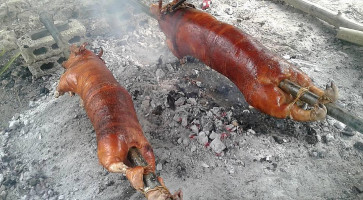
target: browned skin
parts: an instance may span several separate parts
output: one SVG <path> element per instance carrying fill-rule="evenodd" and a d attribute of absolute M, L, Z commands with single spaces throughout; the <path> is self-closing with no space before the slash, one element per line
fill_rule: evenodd
<path fill-rule="evenodd" d="M 127 156 L 128 152 L 131 147 L 137 147 L 149 165 L 147 170 L 155 171 L 155 160 L 152 148 L 145 137 L 138 121 L 137 117 L 131 97 L 128 93 L 115 79 L 112 74 L 105 65 L 104 61 L 99 57 L 89 50 L 85 49 L 85 45 L 79 47 L 71 46 L 71 54 L 69 58 L 63 65 L 66 71 L 61 78 L 57 90 L 61 96 L 66 92 L 72 92 L 78 94 L 83 101 L 85 110 L 95 129 L 97 135 L 98 149 L 98 157 L 101 164 L 109 171 L 125 173 L 133 186 L 137 189 L 143 188 L 142 174 L 146 172 L 144 168 L 139 167 L 123 169 L 124 164 L 128 165 Z"/>
<path fill-rule="evenodd" d="M 322 119 L 326 117 L 326 111 L 324 105 L 317 106 L 312 110 L 304 110 L 293 104 L 294 98 L 280 89 L 278 85 L 282 80 L 287 79 L 292 81 L 303 87 L 309 87 L 310 91 L 320 96 L 324 96 L 324 91 L 314 86 L 309 77 L 279 56 L 274 54 L 249 35 L 231 25 L 219 21 L 209 14 L 190 7 L 181 8 L 165 14 L 160 14 L 160 10 L 159 5 L 151 5 L 151 12 L 158 18 L 159 26 L 166 36 L 168 46 L 175 56 L 180 59 L 188 55 L 197 58 L 204 63 L 228 78 L 236 85 L 243 94 L 247 102 L 252 106 L 265 113 L 278 118 L 283 118 L 290 117 L 295 120 L 302 121 L 310 121 Z"/>

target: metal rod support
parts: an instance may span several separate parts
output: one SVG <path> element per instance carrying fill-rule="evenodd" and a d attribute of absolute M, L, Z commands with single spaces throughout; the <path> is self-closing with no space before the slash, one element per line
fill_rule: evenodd
<path fill-rule="evenodd" d="M 60 49 L 62 50 L 64 56 L 67 58 L 69 57 L 70 53 L 68 49 L 68 45 L 67 44 L 62 37 L 62 36 L 54 24 L 52 17 L 46 12 L 44 11 L 39 14 L 39 18 L 46 28 L 50 33 Z"/>
<path fill-rule="evenodd" d="M 147 163 L 142 156 L 137 148 L 132 148 L 129 150 L 128 157 L 128 158 L 133 165 L 136 166 L 145 166 L 149 165 Z M 155 173 L 144 174 L 144 182 L 145 188 L 149 188 L 152 189 L 158 186 L 162 186 L 161 185 L 157 179 Z"/>
<path fill-rule="evenodd" d="M 180 5 L 186 1 L 187 0 L 179 0 L 179 2 L 178 2 L 174 5 L 172 6 L 172 10 L 174 10 Z"/>
<path fill-rule="evenodd" d="M 327 109 L 327 114 L 332 117 L 352 128 L 357 131 L 361 133 L 363 133 L 363 119 L 360 118 L 352 113 L 345 110 L 337 105 L 333 103 L 327 103 L 325 105 Z M 286 92 L 291 94 L 296 97 L 297 94 L 301 87 L 288 80 L 283 80 L 279 85 L 280 88 Z M 315 105 L 318 101 L 318 96 L 308 91 L 301 96 L 300 99 L 301 100 L 311 105 Z"/>

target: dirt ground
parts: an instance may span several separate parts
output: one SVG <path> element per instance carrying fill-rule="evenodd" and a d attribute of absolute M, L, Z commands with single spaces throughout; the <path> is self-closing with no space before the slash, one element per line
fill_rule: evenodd
<path fill-rule="evenodd" d="M 17 38 L 31 31 L 40 29 L 42 25 L 38 18 L 39 11 L 46 8 L 57 22 L 75 18 L 84 24 L 87 31 L 86 36 L 92 50 L 101 47 L 105 50 L 103 58 L 116 78 L 132 95 L 140 123 L 154 150 L 158 173 L 172 192 L 180 188 L 186 200 L 260 199 L 363 199 L 363 136 L 330 117 L 320 122 L 304 123 L 270 117 L 248 106 L 239 90 L 227 79 L 195 59 L 189 57 L 187 63 L 182 66 L 166 45 L 164 36 L 155 20 L 121 1 L 80 1 L 60 0 L 54 1 L 0 0 L 0 31 L 13 30 Z M 11 68 L 0 77 L 0 179 L 0 199 L 60 199 L 143 199 L 143 195 L 135 191 L 123 175 L 108 172 L 99 164 L 96 152 L 96 134 L 83 108 L 79 104 L 79 96 L 54 98 L 54 91 L 62 71 L 60 67 L 56 73 L 35 79 L 26 67 L 25 61 L 20 57 Z M 309 15 L 303 13 L 279 1 L 243 0 L 214 1 L 207 11 L 220 20 L 234 25 L 256 38 L 275 53 L 284 57 L 311 77 L 316 85 L 322 88 L 333 80 L 339 88 L 340 95 L 338 103 L 345 108 L 363 118 L 363 47 L 336 39 L 333 27 Z M 352 0 L 310 0 L 328 9 L 341 11 L 350 18 L 363 23 L 363 2 Z M 0 58 L 1 67 L 14 54 L 14 50 Z M 201 0 L 188 1 L 200 8 Z M 218 144 L 210 144 L 215 138 L 221 138 Z M 152 1 L 144 1 L 150 5 Z"/>

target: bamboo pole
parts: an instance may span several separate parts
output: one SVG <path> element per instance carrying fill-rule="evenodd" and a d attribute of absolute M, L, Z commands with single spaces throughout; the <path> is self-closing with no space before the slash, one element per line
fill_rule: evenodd
<path fill-rule="evenodd" d="M 337 32 L 336 38 L 343 40 L 363 46 L 363 31 L 360 31 L 346 28 L 342 27 L 340 27 Z"/>
<path fill-rule="evenodd" d="M 363 31 L 363 24 L 357 22 L 349 19 L 344 16 L 341 12 L 336 13 L 323 7 L 305 0 L 283 0 L 283 1 L 292 6 L 300 10 L 320 19 L 336 27 L 337 28 L 342 27 Z"/>

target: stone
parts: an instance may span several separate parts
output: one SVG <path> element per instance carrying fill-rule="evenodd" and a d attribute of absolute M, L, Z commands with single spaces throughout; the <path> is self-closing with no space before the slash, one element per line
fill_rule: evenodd
<path fill-rule="evenodd" d="M 156 167 L 156 170 L 161 171 L 162 169 L 162 163 L 158 163 Z"/>
<path fill-rule="evenodd" d="M 188 103 L 192 105 L 197 105 L 197 102 L 195 98 L 188 98 L 187 100 L 187 104 Z"/>
<path fill-rule="evenodd" d="M 10 121 L 9 124 L 9 128 L 12 129 L 12 130 L 17 128 L 20 124 L 19 120 L 13 120 L 15 121 Z"/>
<path fill-rule="evenodd" d="M 228 124 L 230 125 L 226 125 L 226 127 L 225 127 L 227 131 L 231 131 L 229 132 L 234 131 L 236 130 L 236 127 L 232 124 Z"/>
<path fill-rule="evenodd" d="M 216 138 L 220 138 L 220 135 L 216 133 L 213 131 L 212 132 L 209 136 L 210 139 L 213 140 Z"/>
<path fill-rule="evenodd" d="M 164 77 L 165 77 L 165 72 L 161 69 L 160 68 L 156 70 L 156 77 L 157 81 L 158 81 Z"/>
<path fill-rule="evenodd" d="M 175 101 L 175 106 L 179 106 L 184 105 L 185 101 L 185 97 L 180 97 L 179 99 Z"/>
<path fill-rule="evenodd" d="M 283 138 L 279 137 L 280 136 L 273 135 L 272 138 L 273 136 L 274 141 L 278 143 L 279 144 L 285 143 L 284 142 Z"/>
<path fill-rule="evenodd" d="M 247 135 L 255 135 L 257 133 L 252 129 L 248 129 L 247 131 Z"/>
<path fill-rule="evenodd" d="M 197 149 L 195 145 L 192 145 L 191 150 L 191 152 L 197 151 L 195 150 Z"/>
<path fill-rule="evenodd" d="M 203 145 L 207 144 L 208 142 L 208 138 L 205 133 L 206 132 L 200 132 L 197 138 L 198 142 Z"/>
<path fill-rule="evenodd" d="M 323 141 L 327 143 L 332 142 L 334 140 L 334 136 L 332 134 L 328 133 L 327 135 L 323 136 Z"/>
<path fill-rule="evenodd" d="M 198 134 L 199 130 L 199 129 L 196 125 L 192 125 L 190 128 L 193 133 Z"/>
<path fill-rule="evenodd" d="M 177 140 L 178 144 L 181 144 L 183 140 L 184 139 L 180 138 Z"/>
<path fill-rule="evenodd" d="M 0 193 L 0 197 L 2 197 L 2 199 L 6 199 L 7 193 L 5 190 Z"/>
<path fill-rule="evenodd" d="M 183 117 L 182 115 L 182 120 L 181 125 L 185 127 L 187 126 L 187 117 L 185 114 Z"/>
<path fill-rule="evenodd" d="M 167 69 L 171 72 L 174 72 L 174 69 L 170 63 L 169 63 L 167 64 L 166 65 Z"/>
<path fill-rule="evenodd" d="M 182 118 L 177 114 L 175 114 L 173 118 L 174 121 L 177 122 L 181 122 L 182 120 Z"/>
<path fill-rule="evenodd" d="M 213 128 L 213 122 L 209 121 L 207 123 L 203 125 L 203 131 L 208 131 L 208 132 L 212 130 Z"/>
<path fill-rule="evenodd" d="M 183 138 L 183 141 L 182 141 L 185 146 L 188 146 L 190 141 L 189 140 L 188 138 Z"/>
<path fill-rule="evenodd" d="M 215 138 L 210 144 L 210 146 L 214 152 L 218 154 L 222 152 L 226 147 L 226 146 L 219 138 Z"/>

